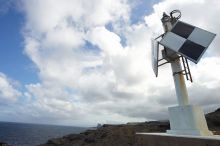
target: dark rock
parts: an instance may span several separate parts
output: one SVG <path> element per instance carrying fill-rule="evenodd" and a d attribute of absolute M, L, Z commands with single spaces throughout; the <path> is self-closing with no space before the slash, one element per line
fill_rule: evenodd
<path fill-rule="evenodd" d="M 88 135 L 94 132 L 96 130 L 88 130 L 84 132 L 84 135 Z"/>
<path fill-rule="evenodd" d="M 94 143 L 96 141 L 95 138 L 91 137 L 89 137 L 84 140 L 86 143 Z"/>
<path fill-rule="evenodd" d="M 61 145 L 65 143 L 65 139 L 61 138 L 54 138 L 56 139 L 52 139 L 48 140 L 48 144 L 56 145 L 57 146 Z"/>
<path fill-rule="evenodd" d="M 40 144 L 42 145 L 38 145 L 41 146 L 55 146 L 52 144 Z"/>
<path fill-rule="evenodd" d="M 0 146 L 12 146 L 8 144 L 3 142 L 0 142 Z"/>
<path fill-rule="evenodd" d="M 220 108 L 211 113 L 209 113 L 206 115 L 207 123 L 210 129 L 216 129 L 220 130 Z"/>
<path fill-rule="evenodd" d="M 81 134 L 72 134 L 65 136 L 62 138 L 70 140 L 71 141 L 84 140 L 85 139 L 85 135 Z"/>

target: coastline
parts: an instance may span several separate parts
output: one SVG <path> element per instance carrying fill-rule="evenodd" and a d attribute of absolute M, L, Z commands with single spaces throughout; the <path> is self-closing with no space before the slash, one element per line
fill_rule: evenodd
<path fill-rule="evenodd" d="M 47 141 L 47 143 L 39 145 L 37 146 L 124 146 L 143 145 L 136 140 L 136 133 L 139 132 L 146 132 L 150 133 L 159 132 L 159 133 L 164 132 L 170 128 L 169 121 L 148 121 L 150 122 L 136 123 L 130 123 L 118 125 L 109 125 L 105 124 L 95 130 L 88 130 L 79 134 L 72 134 L 64 136 L 65 137 L 51 139 Z M 210 130 L 216 135 L 220 135 L 220 108 L 211 113 L 206 114 L 207 123 Z"/>
<path fill-rule="evenodd" d="M 78 133 L 65 134 L 65 136 L 61 136 L 60 138 L 55 138 L 51 137 L 47 142 L 40 144 L 36 145 L 39 146 L 127 146 L 142 145 L 137 139 L 136 133 L 140 132 L 155 133 L 155 132 L 159 133 L 163 132 L 164 133 L 170 128 L 169 123 L 169 121 L 150 121 L 146 122 L 141 122 L 131 123 L 116 125 L 111 125 L 107 124 L 101 125 L 100 124 L 95 128 L 86 129 L 85 131 L 82 131 Z M 220 108 L 215 111 L 206 115 L 206 117 L 209 129 L 216 135 L 220 135 Z M 0 146 L 14 146 L 3 142 L 0 142 Z"/>

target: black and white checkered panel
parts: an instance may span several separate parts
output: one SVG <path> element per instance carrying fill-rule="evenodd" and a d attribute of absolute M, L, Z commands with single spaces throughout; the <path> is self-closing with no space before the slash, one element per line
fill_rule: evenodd
<path fill-rule="evenodd" d="M 171 31 L 166 33 L 166 34 L 160 42 L 160 44 L 161 44 L 166 47 L 181 54 L 185 57 L 196 63 L 198 63 L 198 62 L 214 38 L 216 34 L 212 33 L 194 26 L 188 24 L 180 21 L 178 21 L 174 26 Z"/>

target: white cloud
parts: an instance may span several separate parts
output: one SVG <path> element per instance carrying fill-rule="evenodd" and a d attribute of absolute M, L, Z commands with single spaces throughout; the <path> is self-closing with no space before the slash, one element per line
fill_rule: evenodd
<path fill-rule="evenodd" d="M 70 21 L 68 22 L 73 23 L 76 27 L 84 29 L 92 26 L 103 25 L 107 24 L 109 22 L 116 21 L 120 19 L 128 19 L 129 7 L 125 0 L 113 0 L 109 1 L 103 0 L 95 0 L 88 2 L 87 0 L 83 0 L 79 1 L 75 0 L 68 1 L 68 0 L 63 1 L 57 0 L 55 3 L 53 0 L 41 1 L 27 1 L 23 0 L 24 5 L 24 9 L 27 13 L 26 12 L 28 21 L 27 27 L 42 33 L 47 32 L 55 28 L 65 21 Z"/>
<path fill-rule="evenodd" d="M 217 57 L 207 57 L 203 59 L 197 66 L 193 66 L 193 70 L 192 68 L 195 78 L 195 82 L 201 82 L 201 85 L 203 85 L 207 87 L 208 88 L 217 88 L 219 87 L 220 75 L 219 77 L 220 71 L 220 59 Z"/>
<path fill-rule="evenodd" d="M 96 27 L 92 29 L 92 30 L 88 32 L 88 41 L 89 41 L 95 45 L 96 45 L 101 49 L 102 49 L 105 54 L 111 56 L 119 55 L 123 53 L 123 48 L 119 41 L 121 41 L 119 36 L 113 32 L 111 32 L 108 30 L 103 26 L 101 27 Z M 106 39 L 107 38 L 109 39 Z"/>
<path fill-rule="evenodd" d="M 15 102 L 18 98 L 18 97 L 22 95 L 21 92 L 18 91 L 15 87 L 13 82 L 9 79 L 2 73 L 0 73 L 0 104 L 6 102 Z"/>
<path fill-rule="evenodd" d="M 176 104 L 175 92 L 170 68 L 166 66 L 159 68 L 159 77 L 155 78 L 151 68 L 150 49 L 150 38 L 163 32 L 161 23 L 160 21 L 163 11 L 169 12 L 173 9 L 180 9 L 183 14 L 183 21 L 189 22 L 211 31 L 218 33 L 218 29 L 219 21 L 215 19 L 220 6 L 218 1 L 182 1 L 166 0 L 154 5 L 154 12 L 145 17 L 145 24 L 141 21 L 136 24 L 130 24 L 130 14 L 133 8 L 127 0 L 113 0 L 109 1 L 103 0 L 82 1 L 72 0 L 49 0 L 45 1 L 23 0 L 26 23 L 24 35 L 25 43 L 25 52 L 39 70 L 40 83 L 26 85 L 27 90 L 25 94 L 28 99 L 28 103 L 21 109 L 21 113 L 25 114 L 30 121 L 49 122 L 71 124 L 94 124 L 97 122 L 116 122 L 141 121 L 151 119 L 160 119 L 167 118 L 167 107 Z M 210 90 L 216 93 L 220 79 L 216 75 L 219 71 L 219 63 L 217 46 L 219 41 L 218 35 L 209 49 L 209 54 L 197 65 L 192 65 L 192 73 L 195 78 L 195 83 L 188 85 L 192 103 L 203 105 L 206 109 L 212 109 L 216 106 L 217 94 L 210 98 L 209 104 L 204 104 L 206 100 L 204 95 Z M 214 7 L 208 11 L 203 11 L 207 7 Z M 110 24 L 113 26 L 111 30 L 106 26 Z M 26 114 L 25 109 L 32 107 Z M 200 95 L 204 98 L 194 97 L 196 95 Z M 197 88 L 203 88 L 202 92 Z M 195 13 L 195 5 L 197 5 Z"/>

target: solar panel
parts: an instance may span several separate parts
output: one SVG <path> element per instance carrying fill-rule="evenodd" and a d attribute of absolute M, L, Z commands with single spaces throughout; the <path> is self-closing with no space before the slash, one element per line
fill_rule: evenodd
<path fill-rule="evenodd" d="M 151 39 L 151 52 L 152 56 L 151 54 L 152 62 L 152 67 L 154 72 L 157 78 L 158 74 L 158 56 L 159 46 L 159 42 L 153 39 Z"/>
<path fill-rule="evenodd" d="M 170 32 L 167 32 L 161 40 L 160 43 L 162 45 L 182 55 L 188 59 L 194 62 L 194 63 L 198 63 L 200 59 L 206 50 L 213 40 L 215 38 L 216 34 L 210 32 L 202 29 L 183 22 L 181 21 L 177 21 L 177 22 L 173 27 Z"/>

